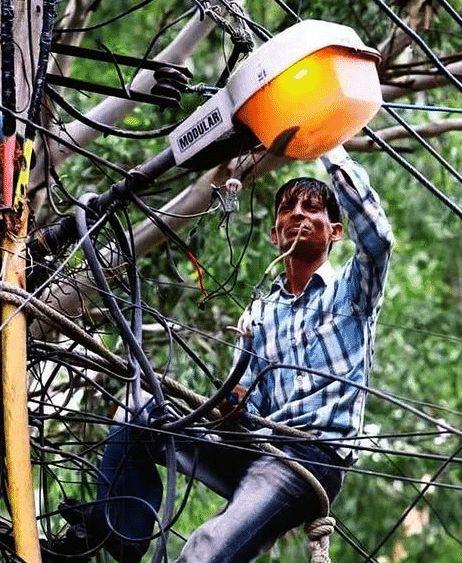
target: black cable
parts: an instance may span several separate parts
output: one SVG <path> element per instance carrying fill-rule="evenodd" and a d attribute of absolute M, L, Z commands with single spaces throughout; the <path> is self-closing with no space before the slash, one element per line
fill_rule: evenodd
<path fill-rule="evenodd" d="M 310 461 L 313 465 L 332 468 L 339 469 L 348 473 L 352 473 L 387 479 L 393 481 L 400 481 L 404 483 L 411 483 L 428 485 L 428 481 L 420 479 L 385 473 L 357 467 L 347 466 L 331 463 Z M 198 443 L 204 443 L 221 448 L 221 447 L 232 450 L 260 454 L 263 452 L 259 449 L 240 446 L 234 444 L 223 442 L 218 443 L 204 438 L 188 436 L 188 439 Z M 93 414 L 84 418 L 78 415 L 82 414 L 68 407 L 67 411 L 77 413 L 71 419 L 76 422 L 83 421 L 87 423 L 104 421 L 107 423 L 115 424 L 113 420 Z M 136 428 L 161 434 L 171 435 L 177 438 L 184 438 L 184 434 L 180 434 L 171 432 L 164 432 L 161 428 L 157 427 L 152 429 L 132 423 L 125 422 L 124 426 Z M 431 482 L 432 487 L 457 491 L 462 491 L 462 485 L 440 482 Z M 276 459 L 286 458 L 293 461 L 302 462 L 307 461 L 294 456 L 282 456 L 265 452 L 265 454 Z M 72 455 L 76 460 L 79 456 Z"/>
<path fill-rule="evenodd" d="M 266 374 L 275 369 L 284 369 L 300 371 L 323 377 L 329 380 L 343 382 L 354 387 L 359 390 L 367 392 L 391 403 L 411 413 L 420 418 L 437 426 L 440 426 L 459 436 L 462 436 L 462 430 L 453 427 L 444 422 L 433 417 L 409 405 L 387 393 L 373 388 L 368 385 L 361 384 L 350 380 L 347 380 L 343 377 L 306 367 L 291 364 L 271 363 L 267 366 L 259 371 L 248 390 L 247 394 L 250 394 L 260 380 L 264 378 Z"/>
<path fill-rule="evenodd" d="M 36 122 L 33 122 L 27 118 L 23 117 L 18 113 L 12 111 L 3 105 L 0 105 L 0 110 L 8 115 L 12 116 L 17 120 L 25 124 L 30 130 L 34 130 L 42 133 L 48 137 L 56 141 L 60 144 L 85 157 L 92 161 L 99 163 L 117 172 L 124 177 L 128 177 L 129 173 L 123 168 L 75 144 L 65 140 L 57 134 L 53 133 L 40 125 Z"/>
<path fill-rule="evenodd" d="M 221 387 L 221 382 L 216 379 L 210 371 L 206 365 L 197 355 L 185 341 L 174 331 L 171 331 L 172 337 L 175 341 L 186 353 L 191 359 L 198 368 L 202 371 L 215 386 L 217 388 Z"/>
<path fill-rule="evenodd" d="M 100 46 L 102 50 L 108 57 L 108 62 L 111 62 L 116 74 L 119 81 L 120 88 L 124 91 L 126 96 L 129 97 L 129 91 L 125 84 L 125 81 L 120 66 L 119 62 L 117 59 L 116 54 L 111 51 L 99 38 L 96 42 L 98 46 Z"/>
<path fill-rule="evenodd" d="M 427 484 L 428 482 L 399 475 L 395 475 L 377 472 L 363 468 L 355 469 L 350 467 L 345 470 L 363 474 L 380 476 L 389 479 L 403 480 L 404 482 L 417 483 L 423 483 Z M 224 431 L 216 429 L 210 432 L 226 436 L 228 435 L 227 441 L 216 445 L 233 449 L 247 451 L 257 451 L 237 445 L 240 443 L 229 439 L 229 434 L 233 434 L 236 432 Z M 123 423 L 119 422 L 115 424 L 121 425 L 121 428 L 127 425 L 136 428 L 148 430 L 151 432 L 174 436 L 178 439 L 185 438 L 185 435 L 171 432 L 166 432 L 160 428 L 145 429 L 147 428 L 131 422 Z M 279 436 L 263 436 L 247 432 L 248 442 L 272 442 L 274 440 L 278 441 Z M 200 437 L 205 433 L 200 429 L 196 429 L 200 436 L 195 436 L 190 433 L 196 431 L 191 428 L 188 432 L 188 440 L 199 443 L 203 442 L 209 444 L 211 441 Z M 76 422 L 84 420 L 88 422 L 103 422 L 102 418 L 92 414 L 88 419 L 77 415 L 81 414 L 76 411 L 76 416 L 72 416 L 72 420 Z M 453 489 L 461 490 L 461 487 L 443 483 L 437 483 L 436 486 L 441 486 Z M 62 420 L 62 418 L 52 414 L 47 418 L 52 419 Z M 324 443 L 325 439 L 320 441 L 316 440 L 309 440 L 310 443 Z M 107 439 L 98 443 L 99 446 L 107 441 Z M 112 424 L 116 423 L 110 419 L 106 420 Z M 327 464 L 319 462 L 318 465 L 322 466 Z M 290 442 L 290 438 L 286 436 L 288 444 Z M 328 466 L 337 467 L 336 465 L 328 464 Z M 68 406 L 67 411 L 73 411 Z"/>
<path fill-rule="evenodd" d="M 174 492 L 174 488 L 170 493 L 168 497 L 168 498 L 172 499 L 169 502 L 171 507 L 173 507 Z M 175 481 L 174 477 L 170 477 L 170 488 L 173 484 L 174 487 L 174 481 Z M 141 307 L 140 309 L 139 304 L 135 303 L 136 309 L 139 313 L 141 311 Z M 85 236 L 85 232 L 83 232 L 80 228 L 81 233 L 81 237 L 82 236 L 88 239 L 89 238 Z M 79 209 L 79 210 L 83 215 L 84 211 L 83 209 Z M 77 223 L 79 227 L 79 217 L 77 217 Z M 85 249 L 88 256 L 88 250 L 86 246 Z M 140 323 L 138 320 L 137 326 L 140 327 Z M 125 254 L 128 254 L 127 249 L 125 249 Z M 171 468 L 171 463 L 167 465 Z M 97 275 L 95 275 L 95 278 L 97 278 Z M 171 514 L 171 510 L 169 508 L 170 512 Z M 172 454 L 170 454 L 171 458 Z M 172 458 L 173 460 L 174 462 L 174 458 Z M 173 473 L 175 472 L 174 470 Z"/>
<path fill-rule="evenodd" d="M 136 340 L 141 344 L 142 340 L 143 322 L 141 304 L 141 293 L 140 280 L 137 272 L 133 231 L 125 209 L 128 237 L 126 237 L 116 215 L 111 216 L 113 228 L 117 231 L 116 236 L 121 244 L 121 249 L 127 260 L 128 276 L 131 292 L 131 298 L 133 305 L 131 313 L 131 321 L 130 328 Z M 132 392 L 134 404 L 138 416 L 142 415 L 140 369 L 140 363 L 134 354 L 129 350 L 129 366 L 134 379 L 132 383 Z"/>
<path fill-rule="evenodd" d="M 26 0 L 27 8 L 27 42 L 28 40 L 29 69 L 36 69 L 35 60 L 35 43 L 34 38 L 35 40 L 34 33 L 32 27 L 32 22 L 33 18 L 32 11 L 32 0 Z"/>
<path fill-rule="evenodd" d="M 150 41 L 148 46 L 145 51 L 142 58 L 139 61 L 134 71 L 130 81 L 130 86 L 133 82 L 133 81 L 141 68 L 148 68 L 144 66 L 151 62 L 148 58 L 155 44 L 158 40 L 167 30 L 195 12 L 195 8 L 191 8 L 185 12 L 175 19 L 163 26 L 161 28 L 153 37 Z M 182 69 L 185 67 L 179 67 Z"/>
<path fill-rule="evenodd" d="M 13 40 L 13 32 L 14 8 L 11 0 L 2 0 L 1 5 L 1 30 L 0 34 L 1 42 L 1 93 L 2 105 L 14 112 L 16 109 L 16 89 L 14 64 L 15 54 L 15 44 Z M 15 121 L 12 115 L 7 113 L 3 116 L 2 131 L 2 136 L 9 136 L 14 134 L 15 130 Z"/>
<path fill-rule="evenodd" d="M 226 62 L 225 68 L 219 78 L 215 85 L 218 89 L 224 87 L 232 71 L 236 65 L 242 53 L 241 49 L 238 45 L 234 45 L 233 49 L 229 58 Z"/>
<path fill-rule="evenodd" d="M 52 186 L 50 180 L 50 170 L 52 167 L 49 146 L 46 137 L 40 132 L 40 137 L 42 141 L 43 151 L 44 166 L 45 174 L 44 182 L 47 195 L 47 199 L 54 215 L 58 217 L 63 217 L 69 215 L 66 213 L 62 213 L 59 209 L 55 202 L 54 197 L 52 191 Z M 61 184 L 59 187 L 64 193 L 65 191 Z M 59 177 L 57 177 L 59 185 L 61 183 Z M 28 192 L 30 198 L 30 189 Z M 58 184 L 54 184 L 54 186 L 58 186 Z"/>
<path fill-rule="evenodd" d="M 133 325 L 132 327 L 131 325 L 131 329 L 134 331 Z M 133 295 L 131 297 L 133 302 Z M 140 309 L 141 311 L 141 306 Z"/>
<path fill-rule="evenodd" d="M 90 239 L 87 235 L 88 231 L 87 218 L 84 210 L 77 208 L 75 216 L 76 226 L 78 234 L 82 241 L 82 247 L 84 251 L 90 268 L 94 277 L 96 284 L 103 289 L 101 295 L 106 306 L 110 311 L 113 318 L 121 332 L 122 337 L 130 348 L 139 362 L 146 377 L 149 382 L 156 405 L 160 406 L 164 404 L 164 397 L 160 386 L 150 363 L 140 345 L 131 330 L 128 324 L 112 294 L 106 280 L 98 259 L 93 245 Z M 86 194 L 82 198 L 84 204 L 89 203 L 96 198 L 95 194 Z"/>
<path fill-rule="evenodd" d="M 154 212 L 134 193 L 132 193 L 132 199 L 136 205 L 140 208 L 157 227 L 184 252 L 187 254 L 191 252 L 186 243 L 177 235 L 174 230 Z M 244 308 L 240 302 L 232 295 L 228 291 L 218 279 L 198 261 L 197 264 L 212 280 L 218 284 L 219 288 L 223 289 L 224 293 L 233 301 L 243 309 Z"/>
<path fill-rule="evenodd" d="M 224 294 L 225 292 L 229 295 L 234 288 L 237 281 L 240 266 L 244 258 L 250 243 L 253 234 L 254 224 L 254 198 L 256 186 L 255 180 L 253 181 L 251 186 L 250 197 L 249 199 L 250 203 L 250 225 L 248 233 L 244 242 L 243 248 L 237 261 L 233 268 L 221 286 L 225 288 L 230 281 L 232 283 L 231 288 L 224 291 L 219 291 L 220 287 L 203 299 L 204 304 L 211 300 Z M 230 245 L 231 252 L 230 253 L 230 260 L 232 260 L 232 250 Z M 227 223 L 226 228 L 229 227 Z"/>
<path fill-rule="evenodd" d="M 373 474 L 373 472 L 369 472 L 362 470 L 354 470 L 351 468 L 347 468 L 348 471 L 352 470 L 361 473 L 369 474 Z M 405 482 L 422 482 L 412 479 L 402 479 L 404 483 Z M 250 451 L 255 451 L 257 452 L 259 450 L 254 450 L 247 448 L 236 448 L 239 450 Z M 386 478 L 393 478 L 393 476 L 386 474 L 380 474 L 380 476 L 382 476 Z M 228 444 L 221 444 L 222 447 L 233 447 Z M 206 442 L 210 444 L 211 443 L 205 440 L 205 443 Z M 325 464 L 318 464 L 321 465 L 327 465 Z M 200 441 L 204 441 L 204 440 L 198 440 Z M 398 475 L 398 480 L 400 479 Z M 436 485 L 434 483 L 431 485 Z M 440 484 L 436 484 L 438 486 Z M 219 446 L 218 443 L 217 446 Z M 453 486 L 450 487 L 453 488 Z M 429 483 L 424 483 L 427 484 Z"/>
<path fill-rule="evenodd" d="M 451 6 L 447 0 L 436 0 L 459 25 L 460 26 L 462 26 L 462 17 L 459 12 L 458 12 Z"/>
<path fill-rule="evenodd" d="M 393 396 L 393 394 L 387 394 L 391 397 L 397 398 Z M 148 310 L 147 307 L 146 310 Z M 202 332 L 200 331 L 199 331 L 197 332 Z"/>
<path fill-rule="evenodd" d="M 414 138 L 442 165 L 444 169 L 445 169 L 460 182 L 462 183 L 462 175 L 445 159 L 438 152 L 411 126 L 395 111 L 390 107 L 385 107 L 386 111 Z"/>
<path fill-rule="evenodd" d="M 457 543 L 462 546 L 462 539 L 457 538 L 448 528 L 446 524 L 440 514 L 426 496 L 421 496 L 422 499 L 432 512 L 435 516 L 446 534 Z M 386 456 L 387 460 L 392 467 L 399 470 L 398 464 L 391 459 L 387 454 Z M 411 487 L 419 494 L 420 490 L 415 484 Z M 440 456 L 442 461 L 446 461 L 448 458 L 448 456 Z M 454 457 L 450 462 L 453 463 L 458 458 Z M 372 439 L 371 442 L 376 443 Z"/>
<path fill-rule="evenodd" d="M 452 458 L 462 451 L 462 444 L 459 444 L 457 448 L 453 452 L 431 477 L 426 484 L 416 496 L 406 509 L 382 539 L 371 552 L 370 557 L 375 556 L 389 539 L 395 532 L 409 513 L 416 505 L 432 485 L 434 480 L 436 480 L 447 467 L 449 464 Z M 366 562 L 370 560 L 369 558 Z"/>
<path fill-rule="evenodd" d="M 55 124 L 61 133 L 70 143 L 70 147 L 72 152 L 79 152 L 73 147 L 80 147 L 79 143 L 74 136 L 69 133 L 69 131 L 61 118 L 53 111 L 51 106 L 56 105 L 50 100 L 48 100 L 52 103 L 42 104 L 43 112 L 48 115 L 51 124 Z M 93 159 L 92 165 L 112 184 L 115 180 L 111 176 L 106 169 Z M 66 143 L 61 143 L 61 141 L 58 141 L 58 144 L 64 144 L 66 147 Z M 126 169 L 121 167 L 123 171 Z M 58 137 L 62 139 L 62 136 Z"/>
<path fill-rule="evenodd" d="M 407 161 L 385 141 L 373 132 L 370 128 L 366 126 L 363 131 L 378 145 L 383 149 L 406 170 L 412 174 L 416 179 L 447 207 L 457 215 L 462 220 L 462 208 L 461 208 L 444 194 L 419 171 Z"/>
<path fill-rule="evenodd" d="M 366 550 L 366 549 L 356 537 L 354 537 L 352 532 L 347 528 L 345 524 L 339 521 L 338 516 L 336 516 L 335 512 L 331 511 L 332 514 L 336 521 L 335 530 L 340 536 L 346 542 L 352 547 L 365 559 L 369 558 L 372 563 L 379 563 L 377 559 L 371 558 L 370 554 Z"/>
<path fill-rule="evenodd" d="M 32 139 L 35 132 L 35 128 L 33 123 L 39 121 L 40 106 L 50 51 L 52 37 L 53 25 L 55 13 L 55 0 L 43 0 L 42 14 L 43 12 L 42 27 L 40 36 L 39 53 L 37 65 L 29 107 L 25 132 L 25 138 Z"/>
<path fill-rule="evenodd" d="M 164 137 L 173 131 L 182 121 L 156 129 L 144 131 L 134 131 L 121 129 L 104 123 L 95 121 L 89 118 L 74 107 L 62 96 L 57 91 L 47 84 L 45 88 L 48 96 L 71 116 L 92 129 L 97 130 L 107 135 L 111 135 L 119 137 L 135 139 L 150 139 Z"/>
<path fill-rule="evenodd" d="M 391 20 L 417 43 L 422 50 L 449 81 L 461 91 L 462 91 L 462 84 L 441 62 L 432 50 L 418 34 L 410 27 L 396 14 L 389 7 L 383 0 L 373 0 L 387 15 Z"/>
<path fill-rule="evenodd" d="M 168 526 L 173 519 L 174 507 L 175 499 L 177 463 L 176 457 L 174 436 L 170 436 L 166 441 L 166 456 L 167 478 L 167 492 L 164 507 L 163 519 L 161 525 L 163 529 Z M 167 528 L 164 532 L 163 541 L 157 544 L 154 554 L 152 558 L 152 563 L 160 563 L 165 553 L 165 562 L 167 562 L 166 549 L 166 545 L 169 530 Z"/>
<path fill-rule="evenodd" d="M 251 19 L 247 17 L 241 12 L 237 11 L 234 7 L 234 3 L 227 0 L 220 0 L 230 14 L 234 15 L 238 19 L 243 20 L 249 27 L 256 36 L 264 42 L 268 41 L 272 36 L 271 32 L 261 25 Z M 209 11 L 206 10 L 206 13 L 209 14 Z"/>
<path fill-rule="evenodd" d="M 177 64 L 146 59 L 112 52 L 103 47 L 104 50 L 98 50 L 56 42 L 52 42 L 51 47 L 51 52 L 57 54 L 61 54 L 81 59 L 86 59 L 96 61 L 118 63 L 119 65 L 135 67 L 138 69 L 145 69 L 154 71 L 164 67 L 173 68 L 178 70 L 192 78 L 192 75 L 186 67 Z M 104 44 L 98 43 L 102 46 Z"/>
<path fill-rule="evenodd" d="M 295 13 L 290 7 L 284 0 L 274 0 L 277 5 L 281 8 L 283 9 L 283 11 L 289 15 L 297 22 L 301 21 L 299 14 Z"/>
<path fill-rule="evenodd" d="M 425 439 L 434 439 L 441 436 L 454 437 L 453 434 L 447 431 L 425 431 L 421 432 L 406 432 L 394 433 L 372 434 L 364 434 L 353 436 L 346 436 L 334 438 L 323 438 L 313 437 L 309 435 L 305 438 L 298 438 L 291 436 L 271 434 L 270 439 L 279 442 L 283 441 L 292 442 L 305 442 L 320 443 L 342 447 L 348 443 L 348 448 L 358 448 L 356 444 L 349 444 L 353 442 L 394 439 L 401 440 L 404 438 Z M 226 430 L 215 428 L 210 430 L 199 427 L 188 430 L 189 432 L 210 433 L 215 433 L 220 434 L 226 437 L 230 440 L 237 439 L 248 438 L 249 434 L 234 430 Z M 409 453 L 405 451 L 393 449 L 387 449 L 387 453 L 399 455 Z M 267 435 L 256 435 L 252 438 L 266 441 L 269 439 Z M 436 454 L 430 454 L 434 460 L 440 461 L 447 458 Z M 366 450 L 374 453 L 380 450 L 373 448 L 367 448 Z M 461 462 L 462 458 L 456 458 L 457 462 Z M 416 456 L 420 455 L 417 451 Z"/>
<path fill-rule="evenodd" d="M 440 106 L 421 104 L 412 104 L 392 102 L 383 102 L 381 107 L 388 108 L 403 109 L 417 111 L 443 112 L 454 113 L 462 113 L 462 108 L 459 108 L 447 106 Z"/>
<path fill-rule="evenodd" d="M 251 335 L 244 335 L 241 353 L 232 371 L 229 376 L 218 390 L 199 407 L 189 414 L 177 421 L 165 424 L 162 427 L 163 429 L 177 432 L 196 422 L 210 413 L 212 409 L 219 405 L 231 392 L 240 381 L 250 361 L 250 352 L 252 344 L 252 339 Z"/>
<path fill-rule="evenodd" d="M 460 338 L 455 336 L 453 337 L 429 331 L 424 331 L 404 326 L 386 323 L 379 323 L 379 324 L 396 329 L 405 330 L 405 331 L 421 333 L 450 341 L 460 341 Z M 172 319 L 168 319 L 169 322 L 179 325 L 180 327 L 190 331 L 196 332 L 202 336 L 238 350 L 240 348 L 208 333 L 180 322 Z M 98 289 L 94 285 L 82 281 L 78 282 L 86 289 L 91 290 Z M 42 262 L 40 265 L 45 268 L 51 270 L 48 264 Z M 152 313 L 151 309 L 143 305 L 142 304 L 143 309 L 147 312 Z M 72 281 L 69 277 L 62 276 L 66 281 L 68 283 Z M 121 302 L 126 302 L 120 297 L 116 298 Z M 198 289 L 197 287 L 189 286 L 187 287 L 191 289 Z M 353 317 L 356 315 L 345 315 Z"/>
<path fill-rule="evenodd" d="M 86 91 L 107 96 L 139 102 L 164 107 L 166 100 L 169 100 L 168 96 L 153 94 L 148 94 L 140 91 L 130 90 L 128 96 L 124 89 L 93 82 L 70 77 L 47 73 L 46 78 L 48 84 L 74 89 L 80 91 Z"/>
<path fill-rule="evenodd" d="M 124 174 L 125 178 L 112 186 L 107 192 L 103 192 L 93 203 L 100 213 L 114 205 L 124 205 L 132 190 L 136 188 L 142 189 L 159 176 L 174 166 L 174 160 L 171 148 L 166 150 L 128 172 L 122 169 Z M 42 230 L 39 235 L 31 241 L 29 247 L 32 254 L 38 257 L 51 254 L 55 252 L 64 245 L 68 245 L 75 240 L 77 235 L 74 218 L 65 218 Z"/>

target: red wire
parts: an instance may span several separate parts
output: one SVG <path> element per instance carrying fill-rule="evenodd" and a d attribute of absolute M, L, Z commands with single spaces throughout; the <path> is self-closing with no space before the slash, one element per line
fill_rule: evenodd
<path fill-rule="evenodd" d="M 207 296 L 207 292 L 204 283 L 204 278 L 203 271 L 199 264 L 197 259 L 194 254 L 190 251 L 187 251 L 187 256 L 190 261 L 196 270 L 199 287 L 202 295 L 205 297 Z"/>

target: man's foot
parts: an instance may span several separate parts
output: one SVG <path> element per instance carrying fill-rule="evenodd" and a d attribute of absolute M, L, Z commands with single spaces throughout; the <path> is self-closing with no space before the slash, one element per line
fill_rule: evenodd
<path fill-rule="evenodd" d="M 40 540 L 42 563 L 69 563 L 73 562 L 78 563 L 89 563 L 93 555 L 95 555 L 96 551 L 88 549 L 84 543 L 78 541 L 78 538 L 71 533 L 72 528 L 69 529 L 65 536 L 61 538 L 57 538 L 50 540 Z"/>
<path fill-rule="evenodd" d="M 88 532 L 87 524 L 89 524 L 91 513 L 91 506 L 87 506 L 75 499 L 67 499 L 58 506 L 61 515 L 70 525 L 64 537 L 47 540 L 41 540 L 42 554 L 42 563 L 68 563 L 72 562 L 81 563 L 89 562 L 100 548 L 100 543 L 94 535 Z"/>
<path fill-rule="evenodd" d="M 101 505 L 88 505 L 75 499 L 67 499 L 59 505 L 59 511 L 62 516 L 70 525 L 64 537 L 42 542 L 42 563 L 85 563 L 90 561 L 102 547 L 117 560 L 126 563 L 139 563 L 150 542 L 132 542 L 121 539 L 111 533 L 105 521 L 104 510 L 101 510 Z"/>
<path fill-rule="evenodd" d="M 0 555 L 4 561 L 12 562 L 16 560 L 15 555 L 15 545 L 11 527 L 4 522 L 0 522 Z"/>
<path fill-rule="evenodd" d="M 78 556 L 88 550 L 80 543 L 76 542 L 77 536 L 74 532 L 70 533 L 70 528 L 65 537 L 51 540 L 40 540 L 42 563 L 85 563 L 90 562 L 92 556 L 95 552 L 89 554 L 85 556 Z M 15 543 L 11 527 L 5 523 L 0 522 L 0 557 L 2 561 L 13 563 L 20 560 L 16 555 Z"/>

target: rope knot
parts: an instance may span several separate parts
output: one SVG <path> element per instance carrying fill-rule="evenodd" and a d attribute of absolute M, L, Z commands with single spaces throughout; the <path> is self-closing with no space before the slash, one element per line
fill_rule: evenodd
<path fill-rule="evenodd" d="M 310 540 L 311 563 L 331 563 L 329 556 L 329 537 L 334 531 L 335 519 L 329 516 L 325 516 L 316 519 L 305 526 L 305 530 Z"/>

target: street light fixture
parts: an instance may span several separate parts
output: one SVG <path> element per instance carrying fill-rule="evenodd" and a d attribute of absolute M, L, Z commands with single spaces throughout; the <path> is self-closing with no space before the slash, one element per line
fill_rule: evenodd
<path fill-rule="evenodd" d="M 374 49 L 366 47 L 354 30 L 344 25 L 316 20 L 305 20 L 294 25 L 263 44 L 244 61 L 232 75 L 227 84 L 175 129 L 169 137 L 176 163 L 182 164 L 215 141 L 244 125 L 268 148 L 289 130 L 294 133 L 282 151 L 286 157 L 298 159 L 313 159 L 355 135 L 378 111 L 382 103 L 381 90 L 376 65 L 381 55 Z"/>

